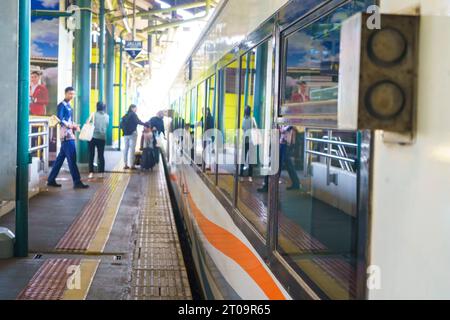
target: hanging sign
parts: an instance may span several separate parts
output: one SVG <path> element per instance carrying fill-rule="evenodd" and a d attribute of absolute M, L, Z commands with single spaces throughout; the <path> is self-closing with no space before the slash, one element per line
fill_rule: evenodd
<path fill-rule="evenodd" d="M 130 55 L 132 59 L 135 59 L 141 52 L 143 48 L 143 44 L 142 41 L 126 41 L 125 44 L 124 50 Z"/>

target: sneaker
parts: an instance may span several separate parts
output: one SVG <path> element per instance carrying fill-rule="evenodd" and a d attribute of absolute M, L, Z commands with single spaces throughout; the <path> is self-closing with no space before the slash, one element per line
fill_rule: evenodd
<path fill-rule="evenodd" d="M 89 186 L 81 182 L 78 183 L 74 185 L 74 189 L 85 189 L 89 188 Z"/>
<path fill-rule="evenodd" d="M 56 187 L 61 187 L 62 185 L 55 182 L 57 181 L 48 181 L 47 184 L 47 186 Z"/>
<path fill-rule="evenodd" d="M 130 169 L 126 164 L 123 169 L 125 170 Z"/>
<path fill-rule="evenodd" d="M 92 179 L 94 177 L 94 173 L 92 172 L 90 172 L 88 176 L 89 179 Z"/>
<path fill-rule="evenodd" d="M 249 177 L 248 180 L 249 182 L 253 182 L 253 181 L 252 177 Z"/>

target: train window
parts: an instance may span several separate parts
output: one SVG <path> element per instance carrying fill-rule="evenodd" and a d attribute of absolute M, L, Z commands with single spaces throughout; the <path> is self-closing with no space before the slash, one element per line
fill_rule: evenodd
<path fill-rule="evenodd" d="M 273 57 L 271 47 L 267 41 L 242 56 L 241 61 L 241 100 L 240 125 L 241 133 L 239 137 L 239 173 L 237 207 L 239 210 L 263 237 L 266 237 L 267 229 L 268 197 L 267 192 L 261 192 L 264 184 L 265 177 L 260 170 L 262 165 L 258 158 L 259 155 L 266 146 L 260 137 L 264 136 L 259 132 L 248 132 L 249 129 L 271 129 L 271 115 L 272 95 L 271 95 L 273 67 Z"/>
<path fill-rule="evenodd" d="M 184 108 L 183 103 L 183 98 L 181 97 L 179 97 L 178 102 L 178 114 L 180 119 L 179 121 L 178 128 L 183 128 L 184 126 L 185 121 L 183 109 Z"/>
<path fill-rule="evenodd" d="M 191 91 L 190 99 L 191 103 L 190 106 L 191 104 L 190 112 L 191 110 L 190 117 L 190 122 L 192 130 L 194 129 L 195 125 L 196 113 L 197 95 L 197 87 L 194 87 Z"/>
<path fill-rule="evenodd" d="M 233 199 L 234 181 L 234 175 L 236 170 L 235 157 L 235 144 L 238 109 L 237 83 L 239 72 L 239 66 L 237 60 L 225 67 L 221 75 L 223 77 L 222 86 L 220 93 L 219 122 L 219 130 L 221 131 L 223 138 L 223 150 L 218 156 L 218 186 L 223 193 L 231 200 Z M 234 92 L 230 89 L 234 87 Z"/>
<path fill-rule="evenodd" d="M 202 129 L 203 123 L 204 114 L 206 98 L 205 82 L 203 82 L 197 86 L 197 98 L 195 127 L 194 131 L 195 137 L 195 148 L 196 164 L 202 164 L 203 143 L 202 141 L 203 127 Z"/>
<path fill-rule="evenodd" d="M 191 134 L 192 136 L 191 123 L 191 91 L 189 91 L 185 94 L 184 105 L 184 111 L 185 125 L 185 129 L 187 129 Z M 191 154 L 187 154 L 186 156 L 191 157 Z"/>
<path fill-rule="evenodd" d="M 205 132 L 210 129 L 216 128 L 215 122 L 217 114 L 216 109 L 217 111 L 216 103 L 215 103 L 217 94 L 216 89 L 216 76 L 214 75 L 206 80 L 206 101 L 205 120 L 203 124 Z M 216 163 L 215 158 L 216 154 L 214 148 L 215 137 L 209 137 L 211 138 L 205 136 L 204 149 L 205 171 L 207 175 L 211 180 L 215 182 L 216 167 L 215 164 Z"/>
<path fill-rule="evenodd" d="M 339 8 L 319 21 L 289 35 L 284 40 L 284 45 L 285 51 L 283 77 L 283 87 L 281 97 L 283 107 L 287 108 L 306 103 L 321 102 L 337 100 L 338 92 L 339 57 L 340 47 L 340 28 L 342 21 L 348 18 L 356 12 L 366 9 L 368 4 L 374 1 L 353 1 Z"/>
<path fill-rule="evenodd" d="M 357 155 L 358 145 L 356 132 L 340 132 L 329 130 L 319 130 L 285 125 L 281 127 L 280 150 L 281 165 L 279 191 L 278 232 L 277 249 L 284 259 L 320 292 L 332 299 L 356 299 L 356 249 L 358 212 L 357 211 Z M 337 98 L 340 31 L 341 22 L 356 11 L 355 3 L 351 2 L 312 24 L 294 33 L 287 36 L 286 74 L 284 96 L 285 103 L 299 103 Z"/>

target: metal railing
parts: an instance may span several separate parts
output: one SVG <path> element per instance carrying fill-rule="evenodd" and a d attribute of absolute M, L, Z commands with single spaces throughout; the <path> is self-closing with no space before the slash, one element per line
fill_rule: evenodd
<path fill-rule="evenodd" d="M 324 157 L 326 162 L 327 176 L 327 185 L 333 183 L 337 186 L 337 174 L 331 172 L 332 160 L 337 160 L 341 169 L 348 171 L 353 173 L 355 171 L 352 165 L 356 165 L 356 159 L 349 157 L 348 153 L 346 148 L 352 148 L 356 149 L 358 147 L 357 143 L 346 142 L 342 141 L 340 137 L 333 137 L 333 130 L 327 130 L 327 135 L 325 135 L 321 138 L 315 138 L 309 135 L 311 130 L 305 129 L 304 148 L 304 175 L 309 176 L 309 169 L 311 165 L 313 155 L 317 156 Z M 313 143 L 320 143 L 325 144 L 324 152 L 313 150 Z"/>
<path fill-rule="evenodd" d="M 38 153 L 38 157 L 42 160 L 43 164 L 43 168 L 44 172 L 48 172 L 49 160 L 49 119 L 43 118 L 29 118 L 29 151 L 30 155 L 36 152 Z M 33 132 L 33 128 L 38 128 L 37 132 Z"/>

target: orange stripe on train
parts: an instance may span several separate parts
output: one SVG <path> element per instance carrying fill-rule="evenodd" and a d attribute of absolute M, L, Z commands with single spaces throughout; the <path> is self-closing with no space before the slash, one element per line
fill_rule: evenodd
<path fill-rule="evenodd" d="M 233 234 L 221 227 L 208 220 L 201 212 L 194 202 L 190 193 L 187 193 L 188 200 L 194 214 L 194 216 L 201 230 L 209 242 L 217 249 L 240 265 L 258 285 L 263 291 L 269 299 L 281 300 L 285 300 L 286 298 L 276 284 L 271 276 L 251 250 Z"/>

